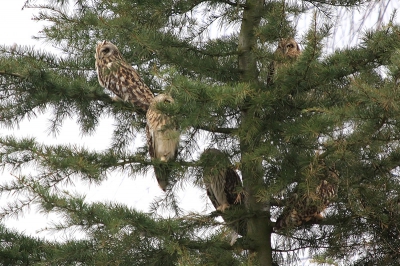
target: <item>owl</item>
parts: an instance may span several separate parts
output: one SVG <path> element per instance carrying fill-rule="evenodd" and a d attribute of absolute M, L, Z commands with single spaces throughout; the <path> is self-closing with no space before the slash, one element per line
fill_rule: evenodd
<path fill-rule="evenodd" d="M 104 41 L 98 43 L 96 47 L 96 53 L 95 55 L 96 61 L 95 65 L 100 85 L 111 91 L 122 100 L 125 101 L 130 102 L 141 109 L 146 112 L 150 105 L 150 103 L 154 97 L 152 92 L 142 80 L 139 75 L 130 64 L 127 63 L 124 59 L 116 46 L 110 42 Z"/>
<path fill-rule="evenodd" d="M 204 183 L 206 187 L 207 194 L 209 198 L 216 210 L 222 213 L 222 217 L 229 226 L 240 235 L 245 236 L 247 228 L 245 219 L 239 219 L 233 215 L 229 215 L 226 211 L 228 209 L 232 210 L 243 211 L 238 209 L 238 207 L 244 207 L 244 200 L 245 198 L 243 192 L 238 191 L 243 186 L 240 178 L 226 154 L 216 149 L 208 149 L 203 152 L 200 159 L 202 166 L 202 174 Z"/>
<path fill-rule="evenodd" d="M 323 162 L 323 178 L 315 189 L 315 193 L 309 193 L 305 195 L 300 195 L 296 193 L 293 193 L 287 202 L 282 214 L 278 218 L 275 225 L 275 231 L 287 228 L 292 228 L 308 223 L 317 223 L 323 219 L 322 213 L 328 206 L 331 200 L 336 197 L 338 188 L 339 177 L 338 173 L 334 167 L 328 168 Z"/>
<path fill-rule="evenodd" d="M 180 134 L 175 124 L 170 117 L 157 109 L 157 104 L 161 103 L 170 104 L 174 102 L 173 98 L 171 96 L 164 94 L 160 94 L 153 98 L 146 114 L 146 118 L 147 122 L 146 127 L 146 134 L 149 153 L 152 160 L 159 160 L 159 164 L 154 165 L 154 170 L 157 181 L 162 190 L 166 191 L 168 184 L 168 180 L 171 170 L 171 166 L 167 164 L 167 163 L 175 160 L 177 156 Z"/>
<path fill-rule="evenodd" d="M 268 84 L 272 84 L 274 80 L 274 78 L 279 70 L 279 68 L 285 65 L 289 62 L 293 62 L 294 61 L 298 58 L 301 53 L 300 47 L 299 46 L 297 42 L 292 38 L 287 38 L 289 39 L 281 39 L 275 52 L 274 51 L 274 56 L 276 60 L 276 61 L 271 62 L 270 66 L 269 67 L 269 71 L 267 81 Z"/>

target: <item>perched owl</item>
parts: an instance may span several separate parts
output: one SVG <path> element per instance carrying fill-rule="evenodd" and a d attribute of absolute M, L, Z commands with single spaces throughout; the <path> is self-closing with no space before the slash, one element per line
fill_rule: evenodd
<path fill-rule="evenodd" d="M 229 226 L 239 234 L 245 236 L 247 228 L 245 219 L 239 219 L 233 215 L 226 213 L 227 209 L 234 211 L 234 209 L 239 211 L 237 207 L 244 207 L 244 193 L 238 191 L 242 185 L 241 180 L 226 154 L 216 149 L 206 149 L 201 156 L 201 158 L 203 179 L 205 184 L 208 196 L 216 210 L 222 212 L 222 217 Z"/>
<path fill-rule="evenodd" d="M 337 193 L 339 179 L 338 172 L 333 167 L 329 168 L 324 163 L 323 177 L 322 179 L 316 188 L 314 193 L 312 192 L 305 195 L 300 195 L 297 193 L 293 193 L 287 202 L 282 214 L 278 218 L 275 225 L 275 230 L 279 230 L 287 228 L 292 228 L 308 223 L 317 223 L 323 219 L 322 213 L 328 206 L 333 198 L 336 197 Z"/>
<path fill-rule="evenodd" d="M 125 61 L 118 49 L 115 45 L 106 41 L 97 43 L 95 58 L 96 58 L 96 69 L 100 85 L 111 91 L 121 99 L 121 100 L 130 102 L 145 111 L 149 108 L 150 103 L 154 97 L 153 93 L 141 79 L 140 77 L 133 67 Z"/>
<path fill-rule="evenodd" d="M 169 104 L 175 101 L 168 95 L 164 94 L 160 94 L 152 99 L 146 115 L 147 122 L 146 129 L 146 133 L 149 153 L 152 160 L 159 160 L 160 164 L 154 166 L 155 174 L 159 185 L 164 192 L 168 185 L 168 180 L 171 170 L 171 166 L 166 163 L 176 160 L 180 134 L 175 124 L 170 120 L 172 119 L 157 109 L 157 104 L 162 103 Z"/>
<path fill-rule="evenodd" d="M 288 62 L 292 62 L 298 58 L 301 53 L 300 47 L 299 46 L 297 42 L 292 38 L 287 38 L 289 39 L 281 39 L 281 40 L 278 44 L 278 46 L 274 54 L 276 61 L 274 61 L 270 64 L 267 82 L 268 84 L 272 84 L 275 76 L 279 70 L 280 67 L 287 64 Z"/>

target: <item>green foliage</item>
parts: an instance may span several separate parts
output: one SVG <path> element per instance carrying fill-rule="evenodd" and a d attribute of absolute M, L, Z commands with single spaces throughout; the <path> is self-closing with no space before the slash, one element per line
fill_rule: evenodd
<path fill-rule="evenodd" d="M 51 131 L 57 133 L 66 118 L 75 118 L 83 134 L 92 134 L 103 117 L 112 117 L 116 124 L 110 147 L 103 151 L 94 151 L 72 145 L 49 145 L 30 138 L 18 139 L 13 136 L 0 136 L 0 168 L 12 170 L 14 180 L 0 183 L 0 194 L 15 196 L 1 211 L 1 217 L 18 216 L 31 206 L 37 206 L 42 213 L 56 213 L 62 219 L 46 230 L 80 232 L 84 235 L 82 240 L 71 237 L 63 241 L 50 241 L 31 237 L 0 227 L 0 265 L 259 265 L 293 265 L 303 250 L 308 250 L 318 263 L 365 265 L 398 265 L 400 261 L 398 221 L 400 217 L 399 203 L 400 117 L 399 81 L 400 75 L 400 27 L 392 21 L 380 29 L 366 32 L 360 45 L 326 54 L 324 44 L 336 25 L 332 20 L 318 27 L 317 15 L 309 31 L 300 37 L 292 23 L 305 14 L 310 6 L 305 2 L 248 0 L 244 1 L 210 0 L 130 1 L 126 0 L 27 1 L 25 7 L 39 8 L 35 20 L 49 21 L 39 36 L 60 49 L 60 56 L 26 47 L 0 47 L 0 121 L 3 126 L 17 127 L 24 118 L 32 119 L 45 113 L 51 113 Z M 159 201 L 155 200 L 150 215 L 112 202 L 87 202 L 84 196 L 63 190 L 75 180 L 100 184 L 114 171 L 129 176 L 146 173 L 152 165 L 145 146 L 131 150 L 132 140 L 143 135 L 146 115 L 130 104 L 113 100 L 98 83 L 94 65 L 94 52 L 97 41 L 108 40 L 117 45 L 126 60 L 136 68 L 146 84 L 156 93 L 167 92 L 176 100 L 173 105 L 158 108 L 174 118 L 183 132 L 178 159 L 173 164 L 172 189 Z M 247 213 L 228 213 L 223 217 L 248 219 L 248 234 L 230 246 L 230 230 L 216 219 L 218 212 L 184 214 L 176 200 L 176 191 L 185 185 L 203 187 L 201 167 L 205 162 L 197 156 L 203 144 L 208 147 L 217 147 L 227 153 L 243 179 Z M 325 218 L 320 224 L 307 223 L 278 232 L 273 231 L 275 221 L 292 198 L 314 195 L 320 174 L 319 161 L 338 171 L 340 181 L 337 195 L 324 214 Z M 267 83 L 271 63 L 276 59 L 273 52 L 279 39 L 290 37 L 302 42 L 302 55 L 295 61 L 283 64 L 272 83 Z M 328 16 L 338 5 L 356 9 L 369 1 L 344 1 L 307 1 Z M 164 206 L 175 211 L 175 216 L 166 218 L 158 215 L 157 209 Z M 208 36 L 208 30 L 227 30 L 216 37 Z M 206 134 L 206 143 L 198 142 Z"/>

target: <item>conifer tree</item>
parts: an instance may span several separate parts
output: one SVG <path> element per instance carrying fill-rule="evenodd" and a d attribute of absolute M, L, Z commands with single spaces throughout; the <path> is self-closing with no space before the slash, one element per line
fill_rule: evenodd
<path fill-rule="evenodd" d="M 22 119 L 51 112 L 54 132 L 69 117 L 75 117 L 83 134 L 93 133 L 102 116 L 113 116 L 116 124 L 111 146 L 106 150 L 99 152 L 67 144 L 49 145 L 30 138 L 0 137 L 1 167 L 14 170 L 15 179 L 0 184 L 1 195 L 10 194 L 15 199 L 0 211 L 3 218 L 20 214 L 29 206 L 39 206 L 42 212 L 59 214 L 63 220 L 54 228 L 81 230 L 86 238 L 57 242 L 30 237 L 0 226 L 0 265 L 292 265 L 302 251 L 309 251 L 318 263 L 341 263 L 357 265 L 398 265 L 400 261 L 400 244 L 398 224 L 400 217 L 399 175 L 400 155 L 400 126 L 397 121 L 400 114 L 400 29 L 394 20 L 380 29 L 366 32 L 360 45 L 325 54 L 324 41 L 333 32 L 334 20 L 322 25 L 317 19 L 304 35 L 298 35 L 293 21 L 313 6 L 328 16 L 337 7 L 358 8 L 369 1 L 345 0 L 330 1 L 198 0 L 135 1 L 129 0 L 46 0 L 36 1 L 26 0 L 26 7 L 38 8 L 36 19 L 50 22 L 39 36 L 61 50 L 61 56 L 23 47 L 0 47 L 0 121 L 3 126 L 17 127 Z M 178 159 L 172 163 L 171 187 L 157 204 L 175 210 L 175 215 L 165 218 L 111 202 L 88 203 L 80 196 L 62 191 L 62 187 L 75 178 L 100 184 L 115 170 L 132 177 L 150 170 L 153 163 L 148 156 L 146 145 L 136 150 L 129 149 L 132 141 L 144 132 L 146 115 L 129 103 L 116 101 L 99 85 L 94 67 L 96 42 L 106 39 L 117 45 L 127 61 L 133 65 L 153 92 L 170 94 L 176 102 L 171 106 L 159 106 L 161 110 L 174 118 L 182 133 Z M 223 218 L 246 220 L 246 234 L 231 245 L 229 237 L 230 227 L 215 218 L 222 214 L 217 212 L 182 215 L 174 196 L 182 184 L 204 188 L 202 179 L 199 136 L 207 137 L 206 147 L 223 149 L 242 177 L 245 211 L 225 213 Z M 295 61 L 285 62 L 274 54 L 279 39 L 293 37 L 302 44 L 302 54 Z M 299 214 L 309 208 L 324 219 L 310 219 L 277 230 L 275 223 L 283 213 Z M 315 190 L 322 181 L 329 178 L 330 173 L 336 173 L 337 192 L 328 203 Z M 267 82 L 272 61 L 283 61 L 272 82 Z M 207 31 L 216 26 L 227 30 L 224 35 L 208 36 Z"/>

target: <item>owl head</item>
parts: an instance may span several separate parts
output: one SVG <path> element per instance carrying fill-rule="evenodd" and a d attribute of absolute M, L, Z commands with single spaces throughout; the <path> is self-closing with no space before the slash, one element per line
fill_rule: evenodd
<path fill-rule="evenodd" d="M 107 61 L 109 62 L 118 59 L 118 60 L 122 60 L 123 59 L 121 54 L 116 46 L 110 42 L 103 40 L 105 41 L 98 42 L 96 49 L 95 57 L 97 61 Z"/>
<path fill-rule="evenodd" d="M 153 99 L 150 105 L 151 108 L 153 108 L 159 103 L 174 103 L 174 101 L 172 97 L 166 94 L 160 94 L 153 98 Z"/>
<path fill-rule="evenodd" d="M 280 53 L 283 56 L 291 58 L 297 58 L 301 53 L 300 47 L 299 46 L 297 42 L 292 38 L 284 38 L 283 40 L 282 38 L 278 44 L 278 47 L 276 51 L 276 53 Z"/>

